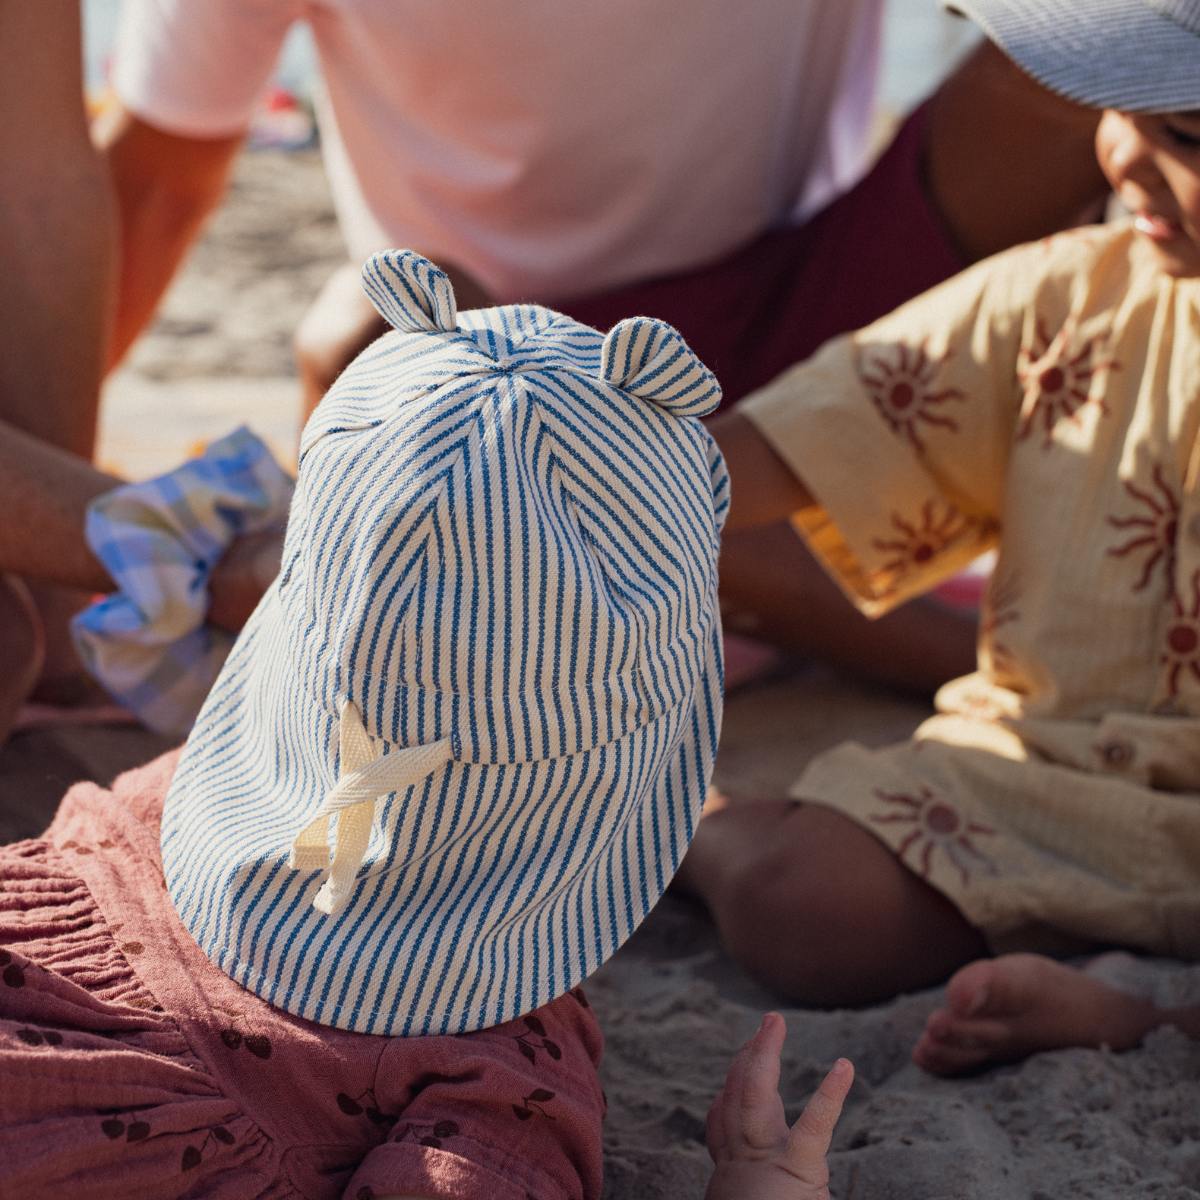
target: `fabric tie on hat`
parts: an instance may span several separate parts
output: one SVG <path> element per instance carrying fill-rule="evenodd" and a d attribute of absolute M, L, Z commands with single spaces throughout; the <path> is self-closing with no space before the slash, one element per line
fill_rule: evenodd
<path fill-rule="evenodd" d="M 380 754 L 375 748 L 352 701 L 346 699 L 341 706 L 339 726 L 339 778 L 334 788 L 326 795 L 318 811 L 294 839 L 288 859 L 291 870 L 315 870 L 330 867 L 328 837 L 330 817 L 339 815 L 334 853 L 329 875 L 314 897 L 312 907 L 331 916 L 342 909 L 355 888 L 356 876 L 369 843 L 377 799 L 403 790 L 423 780 L 451 760 L 451 739 Z"/>

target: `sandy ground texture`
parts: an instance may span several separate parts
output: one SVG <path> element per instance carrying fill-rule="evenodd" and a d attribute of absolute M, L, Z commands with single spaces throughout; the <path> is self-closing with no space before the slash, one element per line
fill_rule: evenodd
<path fill-rule="evenodd" d="M 783 1007 L 790 1031 L 782 1079 L 789 1110 L 794 1113 L 834 1056 L 850 1056 L 859 1070 L 831 1159 L 836 1200 L 1130 1200 L 1200 1200 L 1200 1045 L 1164 1029 L 1133 1053 L 1065 1050 L 957 1083 L 931 1079 L 911 1065 L 908 1052 L 940 993 L 931 991 L 858 1012 L 804 1012 Z M 109 387 L 102 422 L 101 460 L 111 468 L 139 477 L 169 467 L 194 446 L 245 420 L 288 459 L 296 436 L 296 389 L 291 367 L 290 330 L 342 251 L 316 158 L 262 153 L 243 159 L 227 203 L 168 299 L 159 321 Z M 629 944 L 588 985 L 608 1036 L 604 1075 L 609 1098 L 606 1200 L 700 1200 L 707 1174 L 702 1121 L 732 1052 L 773 1002 L 726 960 L 701 912 L 668 896 Z M 781 791 L 813 754 L 849 736 L 875 745 L 901 737 L 922 717 L 923 706 L 809 670 L 733 698 L 728 707 L 718 781 L 768 795 Z M 161 740 L 129 727 L 44 729 L 19 735 L 0 754 L 0 840 L 33 835 L 44 826 L 63 787 L 77 777 L 104 780 L 165 748 Z M 1097 966 L 1111 981 L 1156 994 L 1165 1003 L 1200 1002 L 1200 968 L 1116 955 Z"/>

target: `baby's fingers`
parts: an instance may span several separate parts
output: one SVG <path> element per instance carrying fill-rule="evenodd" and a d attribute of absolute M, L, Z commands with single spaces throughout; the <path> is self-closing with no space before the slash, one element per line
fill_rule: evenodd
<path fill-rule="evenodd" d="M 715 1161 L 722 1157 L 739 1157 L 747 1150 L 763 1150 L 782 1145 L 787 1135 L 787 1127 L 778 1090 L 781 1050 L 787 1028 L 779 1014 L 768 1014 L 753 1037 L 738 1052 L 730 1066 L 724 1087 L 710 1111 L 707 1126 L 708 1147 Z"/>
<path fill-rule="evenodd" d="M 835 1128 L 854 1077 L 854 1067 L 847 1059 L 839 1059 L 828 1073 L 793 1126 L 788 1140 L 787 1159 L 789 1168 L 801 1178 L 815 1182 L 828 1180 L 826 1157 Z"/>
<path fill-rule="evenodd" d="M 741 1069 L 735 1082 L 735 1070 L 731 1068 L 730 1081 L 737 1085 L 728 1108 L 727 1134 L 730 1142 L 756 1150 L 764 1150 L 780 1146 L 787 1135 L 787 1126 L 779 1089 L 781 1052 L 786 1034 L 786 1024 L 778 1013 L 768 1013 L 764 1017 L 756 1034 L 739 1053 Z"/>

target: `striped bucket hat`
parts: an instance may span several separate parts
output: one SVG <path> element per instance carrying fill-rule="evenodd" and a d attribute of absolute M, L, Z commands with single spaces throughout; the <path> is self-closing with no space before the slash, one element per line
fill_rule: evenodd
<path fill-rule="evenodd" d="M 689 843 L 710 774 L 721 720 L 721 646 L 716 587 L 719 533 L 729 498 L 724 464 L 700 417 L 718 404 L 719 386 L 670 326 L 643 317 L 621 322 L 606 336 L 541 307 L 513 306 L 458 314 L 447 276 L 412 252 L 386 252 L 364 267 L 364 288 L 393 329 L 359 356 L 325 398 L 305 428 L 280 574 L 243 631 L 197 720 L 166 799 L 162 853 L 168 887 L 183 922 L 209 957 L 238 982 L 277 1007 L 320 1023 L 375 1034 L 443 1034 L 481 1029 L 527 1012 L 572 988 L 616 951 L 662 894 Z"/>
<path fill-rule="evenodd" d="M 1048 88 L 1087 106 L 1135 112 L 1187 111 L 1200 109 L 1200 0 L 942 0 L 945 7 L 971 17 L 1001 49 L 1023 69 Z"/>

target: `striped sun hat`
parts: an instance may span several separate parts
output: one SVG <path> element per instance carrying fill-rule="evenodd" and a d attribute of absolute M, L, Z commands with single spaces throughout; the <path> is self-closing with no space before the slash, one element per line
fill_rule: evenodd
<path fill-rule="evenodd" d="M 1087 106 L 1135 112 L 1187 111 L 1200 109 L 1200 0 L 943 0 L 945 7 L 971 17 L 1008 56 L 1046 87 Z"/>
<path fill-rule="evenodd" d="M 306 425 L 280 574 L 238 640 L 193 729 L 165 804 L 162 851 L 167 884 L 181 918 L 208 956 L 239 983 L 282 1009 L 320 1023 L 369 1033 L 411 1035 L 473 1031 L 523 1014 L 569 990 L 615 952 L 660 897 L 686 850 L 710 776 L 721 716 L 721 648 L 716 586 L 719 532 L 729 499 L 724 463 L 699 418 L 718 404 L 719 386 L 670 326 L 643 318 L 622 321 L 606 336 L 546 309 L 518 305 L 459 314 L 447 276 L 412 252 L 387 252 L 364 267 L 364 288 L 393 327 L 344 373 Z"/>

